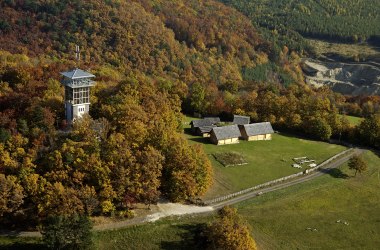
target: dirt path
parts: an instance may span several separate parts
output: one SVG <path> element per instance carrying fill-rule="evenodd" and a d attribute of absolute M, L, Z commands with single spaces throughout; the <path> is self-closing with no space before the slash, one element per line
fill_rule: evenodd
<path fill-rule="evenodd" d="M 263 194 L 275 191 L 281 189 L 285 188 L 305 182 L 309 181 L 323 175 L 328 174 L 331 170 L 340 166 L 347 162 L 354 154 L 361 154 L 366 150 L 359 149 L 355 149 L 353 152 L 337 160 L 330 163 L 325 167 L 320 169 L 320 170 L 313 173 L 300 178 L 295 179 L 287 182 L 282 183 L 266 188 L 262 189 L 233 198 L 229 200 L 224 201 L 214 205 L 213 206 L 214 209 L 219 209 L 223 207 L 228 205 L 232 205 L 255 197 Z"/>
<path fill-rule="evenodd" d="M 215 204 L 211 206 L 200 206 L 177 204 L 178 203 L 162 202 L 158 203 L 158 212 L 155 212 L 144 217 L 139 217 L 123 221 L 99 225 L 94 226 L 94 231 L 114 230 L 134 225 L 153 222 L 165 217 L 186 215 L 193 214 L 208 213 L 216 210 L 228 205 L 232 205 L 258 196 L 270 192 L 281 189 L 311 180 L 323 175 L 328 174 L 329 171 L 342 165 L 348 161 L 353 154 L 361 154 L 366 150 L 358 149 L 354 149 L 351 153 L 328 164 L 320 170 L 308 175 L 289 181 L 282 183 L 280 183 L 270 187 L 258 190 Z M 0 236 L 19 237 L 41 237 L 40 232 L 22 232 L 10 231 L 8 232 L 0 232 Z"/>

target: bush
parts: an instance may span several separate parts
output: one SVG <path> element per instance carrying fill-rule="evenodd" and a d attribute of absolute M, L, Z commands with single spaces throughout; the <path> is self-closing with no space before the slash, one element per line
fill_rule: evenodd
<path fill-rule="evenodd" d="M 50 249 L 90 249 L 92 242 L 92 236 L 91 234 L 92 224 L 89 218 L 85 216 L 73 215 L 71 216 L 51 216 L 46 219 L 43 224 L 41 228 L 41 232 L 43 237 L 43 241 L 46 247 Z"/>
<path fill-rule="evenodd" d="M 225 207 L 219 211 L 219 215 L 217 219 L 212 223 L 208 227 L 206 233 L 208 240 L 208 245 L 207 249 L 215 249 L 238 250 L 256 250 L 257 248 L 256 243 L 251 235 L 250 229 L 237 213 L 237 209 L 229 207 Z"/>

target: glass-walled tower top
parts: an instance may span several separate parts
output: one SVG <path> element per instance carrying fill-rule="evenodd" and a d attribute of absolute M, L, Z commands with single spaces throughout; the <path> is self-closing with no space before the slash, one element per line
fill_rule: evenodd
<path fill-rule="evenodd" d="M 80 69 L 75 69 L 75 70 L 67 72 L 61 72 L 61 73 L 64 77 L 63 81 L 62 79 L 62 84 L 68 87 L 73 88 L 86 87 L 90 87 L 94 85 L 95 84 L 93 80 L 90 78 L 92 78 L 96 77 L 92 74 L 87 72 Z"/>

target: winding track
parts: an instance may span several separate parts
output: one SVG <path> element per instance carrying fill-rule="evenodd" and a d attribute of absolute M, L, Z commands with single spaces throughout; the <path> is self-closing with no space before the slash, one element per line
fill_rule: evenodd
<path fill-rule="evenodd" d="M 346 155 L 341 158 L 330 163 L 325 167 L 320 169 L 320 170 L 308 175 L 289 181 L 277 184 L 273 186 L 258 190 L 233 198 L 229 200 L 223 201 L 212 206 L 215 209 L 219 209 L 225 206 L 234 204 L 250 199 L 265 193 L 267 193 L 288 187 L 301 183 L 311 180 L 323 175 L 328 174 L 329 171 L 338 167 L 342 165 L 348 161 L 354 154 L 362 154 L 365 150 L 355 148 L 351 153 Z"/>
<path fill-rule="evenodd" d="M 361 154 L 366 150 L 362 149 L 356 148 L 348 154 L 343 156 L 343 157 L 329 163 L 318 171 L 293 180 L 281 183 L 245 194 L 215 204 L 209 207 L 209 211 L 200 211 L 190 212 L 186 214 L 200 214 L 209 213 L 213 211 L 221 208 L 228 205 L 232 205 L 261 195 L 267 193 L 282 189 L 305 182 L 309 181 L 323 175 L 327 174 L 331 170 L 337 168 L 345 163 L 355 154 Z M 107 224 L 95 226 L 93 230 L 96 231 L 101 231 L 118 229 L 130 226 L 139 224 L 148 223 L 150 219 L 144 218 L 134 218 L 129 220 Z M 27 232 L 10 231 L 6 232 L 0 232 L 0 236 L 11 237 L 41 237 L 41 234 L 38 232 Z M 166 216 L 170 216 L 173 214 L 166 214 Z"/>

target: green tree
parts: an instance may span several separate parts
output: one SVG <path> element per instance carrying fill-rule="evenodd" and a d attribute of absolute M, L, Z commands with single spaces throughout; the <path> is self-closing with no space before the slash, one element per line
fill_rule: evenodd
<path fill-rule="evenodd" d="M 368 117 L 360 123 L 359 128 L 358 126 L 358 131 L 361 138 L 361 141 L 370 146 L 379 147 L 380 147 L 380 115 L 373 115 Z"/>
<path fill-rule="evenodd" d="M 304 122 L 305 129 L 307 133 L 316 138 L 322 140 L 329 140 L 332 134 L 332 130 L 331 127 L 325 119 L 318 116 L 316 117 L 310 117 L 309 119 L 305 119 Z"/>
<path fill-rule="evenodd" d="M 202 113 L 205 109 L 205 101 L 206 93 L 205 88 L 202 84 L 198 83 L 194 83 L 191 88 L 190 100 L 190 104 L 194 111 Z"/>
<path fill-rule="evenodd" d="M 238 214 L 236 208 L 227 207 L 223 207 L 219 212 L 219 216 L 216 221 L 209 225 L 206 232 L 209 242 L 208 248 L 211 249 L 239 250 L 253 250 L 257 249 L 256 244 L 247 225 L 243 222 L 241 218 Z"/>
<path fill-rule="evenodd" d="M 47 218 L 44 222 L 41 227 L 41 233 L 43 237 L 43 241 L 48 249 L 90 249 L 92 242 L 92 235 L 91 231 L 92 227 L 92 223 L 88 217 L 75 214 L 70 216 L 51 216 Z"/>
<path fill-rule="evenodd" d="M 366 171 L 368 167 L 366 162 L 365 162 L 361 156 L 355 155 L 352 157 L 351 157 L 348 163 L 349 169 L 354 170 L 355 170 L 355 177 L 358 172 L 360 173 L 360 174 L 365 171 Z"/>

